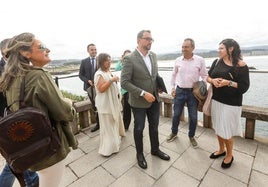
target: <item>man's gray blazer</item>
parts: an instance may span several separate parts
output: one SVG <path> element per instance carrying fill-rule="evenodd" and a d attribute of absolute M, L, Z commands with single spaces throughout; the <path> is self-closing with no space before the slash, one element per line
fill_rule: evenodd
<path fill-rule="evenodd" d="M 158 67 L 157 63 L 156 54 L 152 52 L 149 52 L 149 56 L 151 61 L 152 72 L 151 76 L 146 65 L 142 57 L 138 51 L 137 52 L 137 49 L 130 54 L 124 57 L 123 64 L 121 75 L 121 87 L 125 89 L 129 92 L 129 99 L 128 101 L 131 106 L 137 108 L 148 108 L 150 107 L 152 103 L 147 102 L 144 98 L 144 97 L 140 95 L 142 91 L 143 90 L 150 93 L 154 95 L 159 102 L 159 99 L 157 87 L 156 78 L 158 75 Z"/>

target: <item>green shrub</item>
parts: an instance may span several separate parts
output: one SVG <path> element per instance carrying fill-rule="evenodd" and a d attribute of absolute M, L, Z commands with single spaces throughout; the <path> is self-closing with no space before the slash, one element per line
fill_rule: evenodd
<path fill-rule="evenodd" d="M 81 101 L 85 100 L 85 97 L 83 96 L 73 94 L 66 91 L 61 90 L 62 93 L 64 97 L 68 98 L 74 101 L 75 102 Z"/>

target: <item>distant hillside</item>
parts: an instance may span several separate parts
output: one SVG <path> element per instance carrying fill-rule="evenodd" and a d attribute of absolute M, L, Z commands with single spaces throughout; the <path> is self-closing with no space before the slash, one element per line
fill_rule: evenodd
<path fill-rule="evenodd" d="M 81 60 L 79 59 L 65 59 L 61 60 L 52 60 L 49 64 L 49 66 L 56 66 L 71 65 L 76 65 L 81 63 Z"/>
<path fill-rule="evenodd" d="M 268 45 L 262 45 L 264 46 L 259 46 L 245 47 L 241 48 L 242 54 L 244 56 L 253 56 L 268 55 Z M 218 56 L 218 51 L 216 50 L 208 50 L 204 49 L 198 50 L 199 49 L 195 50 L 195 54 L 199 55 L 205 58 L 216 57 Z M 173 52 L 174 53 L 170 53 L 160 54 L 158 56 L 158 60 L 170 60 L 175 59 L 183 54 L 179 53 Z"/>
<path fill-rule="evenodd" d="M 268 55 L 268 45 L 261 45 L 263 46 L 259 46 L 243 47 L 241 48 L 243 57 L 244 56 L 251 56 Z M 73 65 L 77 65 L 81 63 L 81 59 L 65 59 L 61 60 L 54 60 L 48 65 L 52 67 L 58 66 Z M 218 56 L 218 52 L 217 50 L 201 49 L 196 49 L 195 52 L 195 54 L 199 55 L 205 58 L 216 57 Z M 175 59 L 180 56 L 181 56 L 181 53 L 173 52 L 169 52 L 171 53 L 157 54 L 158 60 L 171 60 Z M 118 60 L 115 60 L 111 62 L 113 63 L 117 61 Z M 116 59 L 118 58 L 113 58 Z"/>
<path fill-rule="evenodd" d="M 268 50 L 268 45 L 263 45 L 261 46 L 255 46 L 247 47 L 243 47 L 242 50 Z"/>

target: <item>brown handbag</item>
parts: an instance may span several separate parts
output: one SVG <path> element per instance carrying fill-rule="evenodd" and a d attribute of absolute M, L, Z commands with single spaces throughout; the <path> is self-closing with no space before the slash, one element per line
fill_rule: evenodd
<path fill-rule="evenodd" d="M 194 83 L 193 87 L 193 91 L 192 92 L 195 97 L 198 101 L 198 111 L 202 112 L 203 111 L 202 109 L 208 93 L 207 92 L 207 83 L 202 80 L 203 81 L 198 81 Z"/>
<path fill-rule="evenodd" d="M 212 100 L 213 92 L 212 84 L 210 84 L 208 89 L 207 92 L 207 97 L 203 106 L 202 110 L 205 115 L 210 116 L 211 116 L 211 104 Z M 214 60 L 214 61 L 211 68 L 213 68 L 214 71 L 214 69 L 217 65 L 220 59 L 218 59 Z M 214 62 L 215 64 L 213 67 Z"/>
<path fill-rule="evenodd" d="M 24 100 L 25 79 L 24 77 L 21 84 L 20 93 L 20 97 L 19 101 L 14 102 L 6 108 L 4 117 L 0 119 L 0 151 L 2 155 L 6 160 L 14 173 L 21 173 L 26 170 L 48 158 L 54 154 L 60 148 L 61 144 L 56 128 L 52 125 L 50 120 L 44 112 L 36 108 L 26 106 Z M 15 102 L 19 102 L 19 108 L 16 112 L 11 112 L 10 108 Z"/>
<path fill-rule="evenodd" d="M 212 86 L 211 84 L 208 89 L 208 92 L 207 97 L 204 104 L 202 109 L 204 114 L 208 116 L 211 116 L 211 102 L 213 93 Z"/>

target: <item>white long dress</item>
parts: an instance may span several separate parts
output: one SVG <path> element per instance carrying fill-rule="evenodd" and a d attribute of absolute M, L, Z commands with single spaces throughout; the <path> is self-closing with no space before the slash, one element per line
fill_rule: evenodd
<path fill-rule="evenodd" d="M 119 96 L 120 96 L 118 85 L 114 81 L 109 88 L 104 92 L 100 93 L 96 87 L 96 94 L 95 103 L 98 111 L 100 128 L 100 137 L 99 154 L 105 156 L 109 156 L 113 153 L 115 153 L 119 151 L 121 140 L 121 136 L 125 136 L 125 131 L 122 117 L 121 113 L 122 107 Z M 95 86 L 97 83 L 101 75 L 107 82 L 111 77 L 110 73 L 99 70 L 95 73 L 94 80 Z"/>

